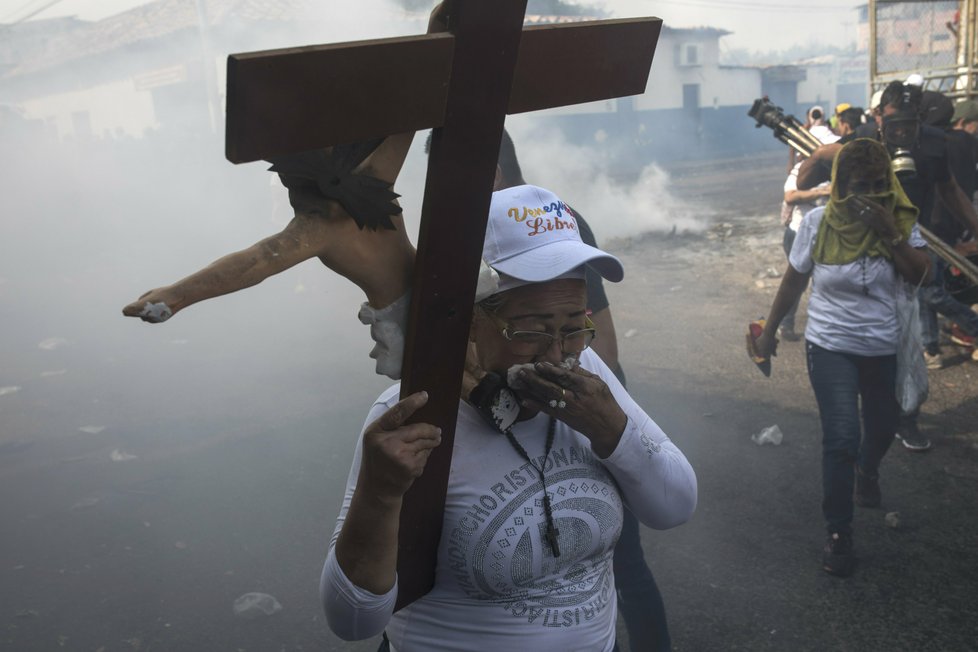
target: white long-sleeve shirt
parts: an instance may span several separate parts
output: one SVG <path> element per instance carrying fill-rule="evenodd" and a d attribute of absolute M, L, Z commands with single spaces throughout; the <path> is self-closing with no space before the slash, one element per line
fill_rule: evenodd
<path fill-rule="evenodd" d="M 611 556 L 621 528 L 623 500 L 644 524 L 661 530 L 686 522 L 695 508 L 697 493 L 696 476 L 684 455 L 632 399 L 610 371 L 591 350 L 585 350 L 580 359 L 582 367 L 603 378 L 629 419 L 616 450 L 603 461 L 592 452 L 589 440 L 558 420 L 551 454 L 543 458 L 550 416 L 543 414 L 516 424 L 512 430 L 536 467 L 543 466 L 559 538 L 560 557 L 554 557 L 543 536 L 546 526 L 539 473 L 512 447 L 505 437 L 487 425 L 469 404 L 460 403 L 434 588 L 430 593 L 392 615 L 398 587 L 378 596 L 353 585 L 338 565 L 334 547 L 349 507 L 359 470 L 362 441 L 358 443 L 344 499 L 321 578 L 321 594 L 329 625 L 339 637 L 353 641 L 378 635 L 385 628 L 395 652 L 480 650 L 611 651 L 615 638 L 616 600 Z M 368 425 L 398 401 L 399 385 L 384 391 L 367 415 Z"/>

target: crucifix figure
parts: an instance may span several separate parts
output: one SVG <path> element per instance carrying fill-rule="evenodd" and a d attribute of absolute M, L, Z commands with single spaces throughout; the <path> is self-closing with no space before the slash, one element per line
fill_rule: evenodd
<path fill-rule="evenodd" d="M 127 315 L 159 322 L 190 303 L 248 286 L 313 255 L 360 286 L 374 310 L 393 306 L 410 289 L 406 349 L 403 356 L 401 396 L 427 389 L 430 398 L 412 419 L 441 427 L 441 445 L 432 452 L 425 471 L 406 494 L 400 520 L 398 560 L 399 608 L 422 596 L 432 585 L 469 328 L 504 115 L 643 93 L 662 21 L 653 18 L 521 28 L 527 0 L 450 0 L 434 12 L 429 35 L 233 55 L 228 64 L 227 157 L 235 164 L 262 159 L 286 162 L 282 175 L 297 215 L 286 231 L 170 286 L 151 291 L 124 309 Z M 329 147 L 355 150 L 351 172 L 393 184 L 415 131 L 434 127 L 416 256 L 397 212 L 365 225 L 357 201 L 324 201 L 323 184 L 294 183 L 296 154 Z M 379 140 L 377 147 L 355 144 Z"/>

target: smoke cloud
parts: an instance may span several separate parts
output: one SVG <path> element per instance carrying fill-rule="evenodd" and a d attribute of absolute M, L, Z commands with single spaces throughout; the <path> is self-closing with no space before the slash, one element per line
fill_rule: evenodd
<path fill-rule="evenodd" d="M 0 195 L 5 199 L 0 226 L 0 472 L 4 513 L 28 523 L 27 506 L 11 497 L 33 495 L 42 484 L 51 522 L 0 543 L 0 556 L 26 568 L 61 567 L 63 541 L 72 541 L 81 560 L 98 558 L 129 579 L 114 588 L 116 596 L 140 595 L 153 585 L 159 603 L 180 604 L 194 568 L 151 558 L 155 566 L 143 568 L 145 549 L 200 553 L 202 540 L 212 535 L 222 551 L 220 562 L 189 556 L 206 573 L 233 566 L 239 574 L 218 577 L 198 599 L 207 612 L 229 611 L 233 598 L 263 582 L 286 606 L 283 623 L 306 629 L 319 610 L 308 582 L 325 549 L 364 414 L 389 381 L 372 373 L 368 330 L 355 319 L 362 293 L 313 259 L 249 289 L 192 306 L 163 324 L 151 325 L 121 315 L 121 308 L 149 289 L 169 284 L 217 259 L 278 231 L 292 217 L 286 195 L 265 162 L 233 166 L 223 158 L 223 136 L 207 127 L 205 93 L 191 84 L 154 91 L 156 119 L 124 132 L 100 129 L 93 115 L 91 134 L 73 133 L 47 119 L 58 114 L 81 125 L 86 89 L 105 94 L 101 104 L 125 106 L 132 83 L 106 85 L 109 69 L 73 63 L 71 92 L 53 90 L 46 77 L 12 95 L 0 81 Z M 657 166 L 611 173 L 611 154 L 598 145 L 579 148 L 542 116 L 521 116 L 508 121 L 528 181 L 551 188 L 586 216 L 601 240 L 660 230 L 702 228 L 700 212 L 669 195 L 667 175 Z M 322 2 L 303 24 L 273 29 L 258 21 L 231 34 L 209 31 L 211 54 L 223 60 L 222 47 L 238 51 L 423 33 L 428 11 L 406 11 L 379 0 L 362 0 L 354 7 Z M 193 33 L 164 51 L 157 42 L 128 45 L 124 57 L 152 71 L 199 58 L 200 39 Z M 425 174 L 424 135 L 417 136 L 397 187 L 415 240 Z M 73 593 L 73 619 L 104 623 L 104 603 Z M 283 553 L 281 528 L 289 528 L 290 556 L 268 579 L 254 571 Z M 25 585 L 37 586 L 42 604 L 60 592 L 25 570 Z M 96 650 L 103 642 L 76 631 L 71 645 Z M 341 649 L 328 634 L 319 632 L 315 642 L 323 649 Z M 83 576 L 75 587 L 87 596 L 93 585 Z M 182 623 L 188 632 L 205 617 Z M 130 523 L 138 524 L 138 540 L 133 540 Z"/>
<path fill-rule="evenodd" d="M 364 405 L 387 382 L 370 374 L 368 333 L 354 318 L 361 298 L 359 290 L 312 260 L 250 289 L 193 306 L 160 326 L 121 317 L 120 308 L 147 290 L 171 283 L 229 252 L 241 249 L 279 230 L 291 216 L 286 194 L 263 162 L 233 167 L 223 159 L 223 137 L 200 126 L 205 122 L 169 124 L 161 116 L 138 137 L 100 131 L 57 138 L 41 116 L 24 115 L 19 104 L 4 100 L 12 110 L 4 114 L 1 190 L 5 200 L 0 247 L 0 386 L 20 386 L 18 393 L 0 397 L 0 440 L 65 436 L 83 426 L 106 424 L 105 436 L 140 430 L 137 424 L 211 412 L 215 405 L 234 405 L 250 417 L 249 427 L 281 417 L 291 400 L 282 380 L 296 376 L 342 404 Z M 670 194 L 668 174 L 653 164 L 627 171 L 613 170 L 616 153 L 607 147 L 574 145 L 544 114 L 514 117 L 508 121 L 528 182 L 551 188 L 586 216 L 601 241 L 655 231 L 703 229 L 702 210 L 682 203 Z M 261 23 L 228 39 L 241 50 L 424 32 L 428 12 L 404 12 L 381 0 L 358 2 L 357 12 L 337 11 L 335 3 L 322 4 L 301 28 L 263 29 Z M 412 237 L 416 235 L 425 174 L 424 135 L 417 136 L 398 185 Z M 156 107 L 171 116 L 205 115 L 200 94 L 162 96 Z M 183 47 L 161 54 L 156 44 L 129 47 L 127 57 L 152 63 L 187 60 Z M 69 112 L 77 94 L 53 95 L 41 85 L 18 94 L 20 98 L 45 97 L 51 109 Z M 103 88 L 100 70 L 79 67 L 75 88 Z M 53 337 L 67 343 L 54 351 L 37 346 Z M 216 50 L 221 43 L 212 29 L 210 46 Z M 39 413 L 37 400 L 50 407 Z"/>

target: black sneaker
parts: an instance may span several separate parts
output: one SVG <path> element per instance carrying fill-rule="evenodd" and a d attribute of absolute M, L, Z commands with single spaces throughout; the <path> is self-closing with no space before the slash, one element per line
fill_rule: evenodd
<path fill-rule="evenodd" d="M 932 446 L 932 442 L 924 435 L 919 430 L 915 422 L 909 421 L 899 426 L 896 435 L 906 449 L 916 452 L 923 452 L 929 450 Z"/>
<path fill-rule="evenodd" d="M 875 508 L 880 506 L 881 502 L 881 492 L 878 480 L 878 475 L 873 475 L 865 474 L 857 465 L 855 476 L 855 486 L 854 501 L 858 506 L 866 508 Z"/>
<path fill-rule="evenodd" d="M 823 569 L 830 574 L 841 577 L 848 577 L 852 573 L 855 561 L 851 535 L 843 533 L 832 533 L 827 540 L 823 552 Z"/>

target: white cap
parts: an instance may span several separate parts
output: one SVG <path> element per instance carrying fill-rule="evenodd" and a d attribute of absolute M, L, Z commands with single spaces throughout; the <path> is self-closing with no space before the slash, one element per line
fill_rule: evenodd
<path fill-rule="evenodd" d="M 909 75 L 904 83 L 907 85 L 911 85 L 919 87 L 923 87 L 924 83 L 924 78 L 919 73 L 914 73 Z"/>
<path fill-rule="evenodd" d="M 876 110 L 880 105 L 883 93 L 883 90 L 876 90 L 871 97 L 869 106 L 870 110 Z"/>
<path fill-rule="evenodd" d="M 583 265 L 588 265 L 605 279 L 614 282 L 622 280 L 624 272 L 621 262 L 615 257 L 585 243 L 581 240 L 576 214 L 552 192 L 535 186 L 524 185 L 493 192 L 483 251 L 484 261 L 499 273 L 523 283 L 500 283 L 500 290 L 521 284 L 543 282 L 576 275 L 583 279 Z"/>

